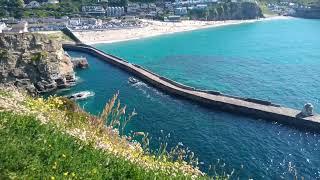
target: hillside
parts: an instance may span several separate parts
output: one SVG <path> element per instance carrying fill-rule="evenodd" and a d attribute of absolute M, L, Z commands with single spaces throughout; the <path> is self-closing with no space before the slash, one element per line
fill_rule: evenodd
<path fill-rule="evenodd" d="M 193 155 L 180 148 L 174 148 L 169 152 L 162 148 L 158 149 L 158 154 L 153 154 L 148 148 L 148 139 L 144 133 L 140 132 L 129 135 L 123 134 L 123 130 L 135 113 L 125 114 L 125 107 L 123 107 L 116 101 L 117 95 L 112 98 L 106 105 L 99 117 L 91 115 L 85 112 L 72 101 L 61 97 L 51 97 L 46 100 L 42 98 L 33 98 L 22 92 L 17 91 L 14 87 L 0 87 L 0 143 L 1 147 L 0 152 L 0 179 L 16 178 L 29 179 L 56 179 L 67 178 L 82 179 L 84 178 L 99 179 L 203 179 L 207 178 L 197 167 L 197 162 Z"/>
<path fill-rule="evenodd" d="M 262 11 L 261 10 L 259 6 L 255 3 L 247 2 L 237 3 L 227 2 L 229 3 L 225 3 L 217 4 L 209 6 L 207 11 L 198 10 L 196 9 L 189 12 L 189 16 L 193 19 L 199 19 L 204 18 L 207 20 L 224 20 L 245 19 L 254 19 L 263 17 Z"/>
<path fill-rule="evenodd" d="M 81 10 L 81 6 L 84 5 L 89 5 L 96 4 L 98 0 L 60 0 L 60 4 L 52 4 L 44 5 L 38 8 L 34 9 L 29 9 L 23 8 L 23 4 L 25 3 L 26 4 L 30 2 L 30 0 L 9 0 L 11 1 L 4 0 L 0 0 L 0 17 L 13 17 L 17 18 L 26 17 L 46 17 L 51 16 L 58 17 L 74 15 L 79 14 Z M 108 3 L 111 5 L 119 6 L 123 6 L 128 1 L 124 0 L 119 0 L 121 1 L 115 1 L 112 3 Z"/>

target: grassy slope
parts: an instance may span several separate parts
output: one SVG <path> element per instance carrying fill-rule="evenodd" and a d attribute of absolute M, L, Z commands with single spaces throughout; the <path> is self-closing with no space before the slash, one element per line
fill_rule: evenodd
<path fill-rule="evenodd" d="M 60 179 L 64 177 L 84 178 L 103 179 L 109 178 L 124 179 L 134 179 L 165 178 L 166 176 L 150 171 L 146 171 L 142 168 L 136 165 L 99 150 L 93 148 L 89 145 L 85 145 L 80 141 L 75 141 L 75 139 L 59 131 L 52 124 L 42 124 L 32 116 L 21 116 L 10 113 L 0 113 L 0 148 L 0 179 L 5 179 L 17 177 L 26 178 L 47 179 L 53 177 Z"/>
<path fill-rule="evenodd" d="M 60 97 L 52 97 L 47 100 L 40 98 L 32 98 L 11 88 L 0 88 L 0 179 L 4 179 L 18 177 L 24 179 L 28 177 L 32 179 L 42 179 L 55 178 L 60 179 L 66 176 L 71 178 L 84 179 L 90 178 L 95 179 L 204 179 L 208 178 L 195 167 L 192 167 L 191 161 L 187 162 L 182 159 L 178 160 L 166 152 L 160 156 L 156 156 L 145 151 L 142 145 L 127 136 L 121 135 L 121 128 L 116 129 L 115 121 L 104 122 L 98 117 L 93 116 L 83 111 L 71 101 Z M 105 115 L 104 119 L 123 118 L 122 114 L 125 110 L 118 105 L 115 100 L 116 95 L 106 106 L 102 114 Z M 191 157 L 184 154 L 178 154 L 189 159 Z M 111 126 L 110 127 L 110 123 L 115 123 Z M 223 179 L 219 177 L 215 179 Z"/>

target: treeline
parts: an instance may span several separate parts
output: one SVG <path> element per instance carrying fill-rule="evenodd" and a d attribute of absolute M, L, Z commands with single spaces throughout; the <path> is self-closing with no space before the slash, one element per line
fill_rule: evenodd
<path fill-rule="evenodd" d="M 81 6 L 84 5 L 92 5 L 97 3 L 97 0 L 60 0 L 60 3 L 56 4 L 50 4 L 42 5 L 41 7 L 32 9 L 23 8 L 25 4 L 27 4 L 32 0 L 25 0 L 27 1 L 21 0 L 0 0 L 0 17 L 13 17 L 17 18 L 28 17 L 46 17 L 51 16 L 56 17 L 60 17 L 68 15 L 72 15 L 79 14 L 81 11 Z M 109 0 L 109 5 L 114 6 L 123 6 L 127 4 L 127 0 Z M 45 2 L 48 0 L 38 0 L 38 2 Z"/>
<path fill-rule="evenodd" d="M 4 17 L 15 16 L 22 16 L 23 12 L 24 1 L 22 0 L 0 0 L 0 17 Z"/>
<path fill-rule="evenodd" d="M 206 9 L 204 10 L 198 9 L 190 10 L 189 13 L 189 17 L 192 19 L 217 20 L 221 20 L 240 19 L 253 19 L 263 17 L 263 16 L 262 12 L 260 8 L 256 3 L 246 2 L 239 3 L 227 2 L 228 3 L 223 3 L 211 5 Z"/>

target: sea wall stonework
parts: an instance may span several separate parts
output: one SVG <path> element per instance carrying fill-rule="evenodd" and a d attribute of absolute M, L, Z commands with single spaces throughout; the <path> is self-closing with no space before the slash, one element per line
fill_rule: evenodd
<path fill-rule="evenodd" d="M 25 33 L 21 34 L 0 34 L 0 84 L 11 85 L 24 89 L 33 94 L 48 92 L 60 88 L 68 87 L 73 84 L 75 79 L 74 76 L 73 65 L 70 58 L 65 54 L 61 44 L 48 38 L 47 35 L 31 33 Z"/>

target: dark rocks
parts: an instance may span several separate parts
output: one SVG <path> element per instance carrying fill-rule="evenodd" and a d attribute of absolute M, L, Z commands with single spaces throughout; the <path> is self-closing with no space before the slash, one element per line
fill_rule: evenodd
<path fill-rule="evenodd" d="M 86 58 L 80 57 L 82 58 L 72 58 L 73 67 L 76 68 L 85 69 L 89 67 L 89 66 L 88 62 Z"/>
<path fill-rule="evenodd" d="M 0 83 L 2 84 L 15 85 L 16 87 L 24 89 L 33 94 L 52 91 L 59 88 L 69 87 L 75 83 L 73 65 L 70 58 L 63 53 L 62 45 L 54 41 L 48 39 L 46 35 L 27 33 L 23 34 L 0 34 Z"/>
<path fill-rule="evenodd" d="M 312 6 L 309 8 L 299 8 L 295 9 L 295 12 L 296 13 L 292 14 L 292 16 L 297 17 L 313 19 L 320 19 L 320 5 L 318 6 Z"/>
<path fill-rule="evenodd" d="M 196 9 L 190 10 L 190 13 L 191 19 L 195 19 L 214 20 L 234 20 L 253 19 L 262 18 L 263 16 L 262 12 L 260 8 L 257 3 L 253 2 L 227 2 L 225 3 L 219 3 L 210 5 L 207 12 L 202 10 Z"/>

